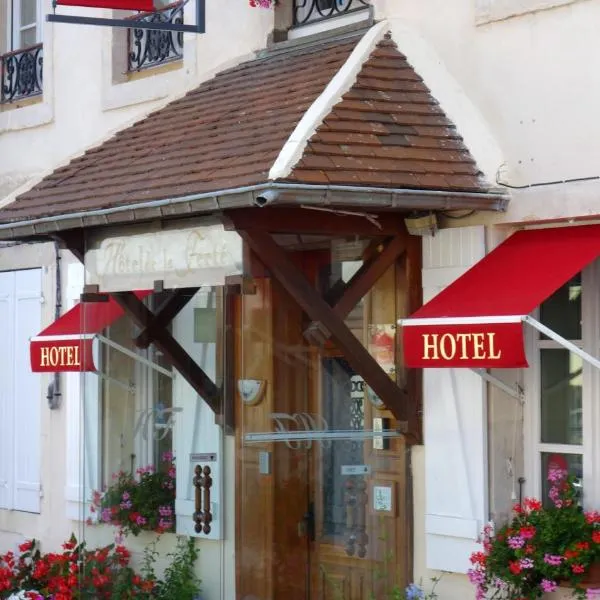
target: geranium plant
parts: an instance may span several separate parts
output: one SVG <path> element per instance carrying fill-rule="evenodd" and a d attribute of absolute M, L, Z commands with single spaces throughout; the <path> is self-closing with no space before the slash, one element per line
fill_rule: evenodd
<path fill-rule="evenodd" d="M 73 535 L 63 546 L 63 552 L 42 554 L 35 540 L 28 540 L 19 546 L 19 553 L 8 552 L 0 557 L 0 598 L 46 600 L 44 599 L 63 600 L 114 598 L 124 599 L 133 598 L 151 598 L 157 582 L 147 579 L 135 573 L 129 565 L 130 554 L 128 550 L 122 546 L 112 545 L 88 551 L 84 543 L 79 543 Z"/>
<path fill-rule="evenodd" d="M 532 600 L 542 597 L 544 593 L 555 591 L 560 584 L 572 589 L 572 596 L 578 598 L 600 598 L 600 589 L 595 589 L 584 583 L 593 563 L 600 560 L 600 512 L 584 512 L 577 502 L 577 493 L 573 479 L 562 469 L 550 469 L 548 477 L 550 485 L 549 495 L 550 505 L 544 506 L 539 500 L 528 498 L 514 506 L 512 520 L 493 535 L 490 527 L 484 529 L 483 551 L 473 553 L 471 557 L 472 568 L 469 572 L 469 578 L 476 587 L 478 600 L 488 597 L 521 600 Z"/>
<path fill-rule="evenodd" d="M 143 530 L 161 533 L 175 530 L 175 506 L 176 472 L 173 454 L 169 452 L 163 455 L 161 463 L 157 469 L 152 466 L 138 468 L 135 475 L 121 471 L 113 475 L 113 482 L 104 493 L 97 491 L 93 493 L 91 511 L 98 513 L 98 522 L 107 523 L 119 528 L 120 534 L 126 535 L 130 533 L 137 536 Z"/>

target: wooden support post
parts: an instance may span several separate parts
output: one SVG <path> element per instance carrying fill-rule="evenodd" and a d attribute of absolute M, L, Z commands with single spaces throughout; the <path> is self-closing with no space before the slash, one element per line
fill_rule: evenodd
<path fill-rule="evenodd" d="M 134 343 L 141 348 L 147 348 L 153 340 L 157 332 L 166 328 L 169 324 L 190 300 L 198 290 L 200 288 L 180 288 L 182 289 L 172 290 L 161 306 L 157 310 L 153 315 L 152 321 L 148 324 L 134 340 Z"/>
<path fill-rule="evenodd" d="M 172 336 L 168 330 L 164 329 L 154 332 L 153 342 L 171 363 L 217 415 L 221 414 L 221 393 L 215 384 L 188 354 L 185 350 Z M 111 294 L 115 300 L 139 327 L 146 328 L 153 320 L 153 314 L 133 292 L 116 292 Z"/>
<path fill-rule="evenodd" d="M 413 423 L 409 423 L 410 412 L 406 393 L 395 384 L 346 325 L 343 320 L 327 303 L 310 284 L 299 269 L 292 262 L 281 247 L 266 232 L 253 230 L 238 232 L 278 281 L 311 319 L 324 325 L 350 365 L 377 394 L 399 422 L 399 427 L 405 432 L 408 443 L 414 443 L 418 437 L 411 430 Z"/>

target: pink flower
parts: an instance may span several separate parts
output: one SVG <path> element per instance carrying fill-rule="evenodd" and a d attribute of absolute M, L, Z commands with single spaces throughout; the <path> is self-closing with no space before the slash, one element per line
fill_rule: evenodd
<path fill-rule="evenodd" d="M 147 519 L 144 517 L 140 515 L 139 514 L 136 518 L 136 524 L 140 526 L 142 526 L 146 524 L 147 523 Z"/>
<path fill-rule="evenodd" d="M 543 579 L 540 586 L 544 592 L 551 592 L 555 591 L 558 587 L 557 583 L 554 581 L 546 579 Z"/>
<path fill-rule="evenodd" d="M 563 557 L 559 555 L 555 555 L 545 554 L 544 559 L 543 559 L 545 563 L 550 565 L 553 566 L 558 566 L 562 563 Z"/>
<path fill-rule="evenodd" d="M 588 600 L 593 599 L 595 600 L 600 599 L 600 588 L 589 588 L 587 590 L 586 597 Z"/>
<path fill-rule="evenodd" d="M 166 451 L 168 452 L 164 452 L 162 456 L 162 461 L 168 463 L 173 462 L 174 458 L 174 456 L 172 452 L 170 451 Z"/>
<path fill-rule="evenodd" d="M 525 540 L 520 536 L 513 536 L 509 537 L 507 542 L 508 546 L 512 549 L 519 549 L 523 547 L 525 543 Z"/>
<path fill-rule="evenodd" d="M 553 483 L 559 483 L 566 479 L 568 474 L 566 470 L 555 467 L 549 469 L 548 474 L 548 480 Z"/>
<path fill-rule="evenodd" d="M 526 569 L 533 568 L 534 564 L 533 560 L 529 558 L 524 558 L 519 561 L 519 564 L 522 569 Z"/>

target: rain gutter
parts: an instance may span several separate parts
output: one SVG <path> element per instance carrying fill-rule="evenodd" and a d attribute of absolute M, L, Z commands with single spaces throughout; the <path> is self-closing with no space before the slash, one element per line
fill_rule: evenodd
<path fill-rule="evenodd" d="M 70 229 L 142 222 L 147 220 L 207 214 L 245 207 L 281 206 L 300 205 L 359 207 L 385 211 L 404 210 L 478 210 L 505 211 L 510 197 L 505 191 L 472 192 L 424 190 L 335 185 L 317 185 L 286 183 L 265 183 L 250 186 L 196 194 L 181 197 L 142 202 L 87 211 L 74 212 L 19 221 L 0 223 L 0 240 L 20 239 L 41 236 L 50 236 L 54 233 Z"/>

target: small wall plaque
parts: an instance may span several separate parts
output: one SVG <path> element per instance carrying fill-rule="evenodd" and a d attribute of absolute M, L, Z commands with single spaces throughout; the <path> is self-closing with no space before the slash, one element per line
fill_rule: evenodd
<path fill-rule="evenodd" d="M 396 510 L 396 483 L 392 481 L 372 480 L 370 487 L 370 494 L 369 505 L 371 514 L 387 516 L 395 516 Z"/>
<path fill-rule="evenodd" d="M 366 475 L 370 473 L 371 469 L 370 465 L 341 465 L 341 475 Z"/>

